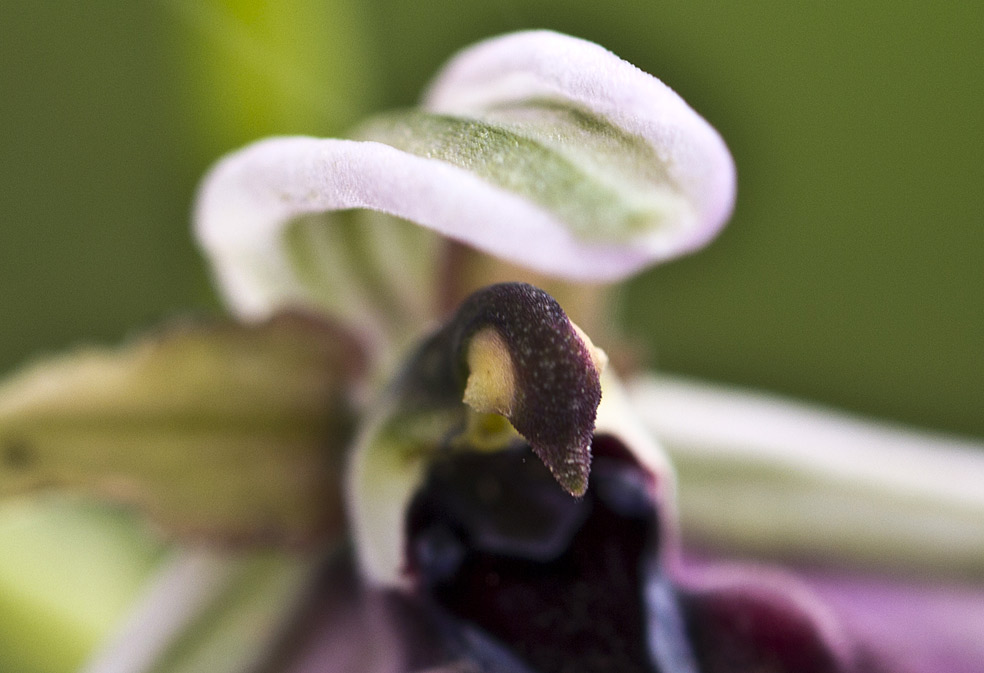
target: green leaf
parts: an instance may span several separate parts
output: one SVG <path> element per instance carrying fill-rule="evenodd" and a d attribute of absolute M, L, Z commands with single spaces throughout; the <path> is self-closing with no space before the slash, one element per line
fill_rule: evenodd
<path fill-rule="evenodd" d="M 106 506 L 80 505 L 63 498 L 8 501 L 0 509 L 0 671 L 22 673 L 69 673 L 77 670 L 96 644 L 104 640 L 128 609 L 161 556 L 163 546 L 130 518 Z"/>
<path fill-rule="evenodd" d="M 139 506 L 169 532 L 229 542 L 300 543 L 341 526 L 339 461 L 351 424 L 347 386 L 358 373 L 359 353 L 346 336 L 321 322 L 297 315 L 282 315 L 256 327 L 227 323 L 176 327 L 116 350 L 87 349 L 30 367 L 0 387 L 0 497 L 53 486 Z"/>

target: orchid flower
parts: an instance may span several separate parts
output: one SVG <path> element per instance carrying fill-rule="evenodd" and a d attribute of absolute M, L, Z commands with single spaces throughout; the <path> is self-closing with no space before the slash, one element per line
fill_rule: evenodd
<path fill-rule="evenodd" d="M 358 671 L 368 673 L 758 672 L 911 673 L 984 671 L 984 445 L 881 425 L 766 396 L 634 371 L 619 364 L 619 337 L 605 313 L 613 284 L 654 263 L 700 249 L 726 224 L 735 196 L 735 168 L 724 142 L 711 126 L 665 85 L 595 44 L 537 30 L 490 39 L 458 54 L 437 76 L 419 107 L 368 119 L 348 139 L 276 138 L 260 141 L 221 159 L 201 183 L 194 227 L 234 321 L 178 324 L 119 350 L 86 350 L 27 368 L 0 387 L 0 496 L 20 495 L 0 516 L 0 538 L 11 531 L 2 514 L 39 505 L 41 486 L 137 507 L 171 540 L 129 616 L 86 662 L 85 673 L 272 672 Z M 0 597 L 8 585 L 0 557 Z"/>

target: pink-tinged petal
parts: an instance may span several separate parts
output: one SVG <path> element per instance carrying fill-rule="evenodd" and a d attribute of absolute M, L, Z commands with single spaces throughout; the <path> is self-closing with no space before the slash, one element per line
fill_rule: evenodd
<path fill-rule="evenodd" d="M 984 583 L 958 582 L 935 582 L 928 580 L 906 580 L 855 573 L 810 571 L 803 574 L 807 582 L 840 618 L 844 626 L 880 660 L 888 671 L 903 673 L 984 673 Z"/>
<path fill-rule="evenodd" d="M 673 568 L 684 594 L 684 604 L 697 658 L 703 673 L 743 673 L 762 670 L 772 673 L 873 673 L 882 670 L 869 667 L 875 662 L 863 645 L 822 599 L 798 578 L 787 572 L 750 564 L 714 563 L 694 557 L 688 557 Z"/>
<path fill-rule="evenodd" d="M 783 665 L 769 671 L 832 671 L 858 673 L 984 673 L 984 584 L 957 580 L 945 581 L 888 576 L 829 568 L 771 568 L 750 562 L 723 562 L 690 553 L 675 569 L 686 589 L 702 663 L 712 659 L 731 662 L 733 668 L 710 665 L 705 671 L 744 671 L 753 656 L 775 656 Z"/>
<path fill-rule="evenodd" d="M 936 573 L 984 575 L 984 443 L 897 427 L 759 393 L 659 376 L 638 378 L 629 388 L 637 413 L 668 450 L 678 472 L 681 526 L 686 540 L 719 549 L 729 549 L 762 557 L 789 558 Z"/>
<path fill-rule="evenodd" d="M 549 30 L 520 32 L 490 39 L 462 51 L 440 72 L 425 97 L 424 107 L 437 113 L 480 118 L 504 109 L 534 101 L 558 101 L 606 120 L 623 133 L 642 139 L 653 149 L 665 171 L 665 180 L 679 189 L 692 208 L 692 220 L 680 228 L 658 229 L 632 243 L 640 251 L 645 251 L 645 264 L 672 257 L 701 247 L 718 233 L 729 217 L 734 206 L 736 177 L 733 160 L 721 136 L 676 93 L 662 82 L 596 44 Z M 619 275 L 628 275 L 631 270 L 620 270 Z"/>

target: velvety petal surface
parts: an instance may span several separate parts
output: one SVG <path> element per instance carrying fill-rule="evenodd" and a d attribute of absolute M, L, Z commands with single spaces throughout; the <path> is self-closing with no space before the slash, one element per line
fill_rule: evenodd
<path fill-rule="evenodd" d="M 690 559 L 676 567 L 676 577 L 683 589 L 688 628 L 702 673 L 751 673 L 755 671 L 768 671 L 772 673 L 875 673 L 882 670 L 870 667 L 874 662 L 862 645 L 818 595 L 791 574 L 750 564 L 702 563 Z"/>

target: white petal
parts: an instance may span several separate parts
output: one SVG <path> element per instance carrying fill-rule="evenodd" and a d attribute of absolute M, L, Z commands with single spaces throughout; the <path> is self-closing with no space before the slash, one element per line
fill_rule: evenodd
<path fill-rule="evenodd" d="M 629 388 L 638 413 L 669 451 L 678 472 L 681 526 L 686 539 L 747 552 L 887 567 L 984 574 L 984 444 L 873 422 L 771 396 L 660 376 L 639 378 Z"/>
<path fill-rule="evenodd" d="M 716 132 L 665 85 L 594 44 L 548 32 L 533 32 L 491 40 L 461 54 L 438 79 L 427 100 L 429 111 L 390 116 L 361 130 L 371 141 L 318 140 L 310 138 L 276 138 L 260 142 L 224 158 L 204 179 L 196 210 L 196 231 L 215 268 L 222 289 L 233 308 L 245 317 L 262 317 L 283 304 L 306 304 L 325 308 L 324 288 L 315 288 L 292 261 L 287 236 L 291 223 L 302 216 L 349 209 L 369 209 L 406 219 L 491 254 L 549 275 L 580 281 L 616 281 L 650 264 L 699 247 L 717 232 L 731 212 L 735 188 L 734 167 L 726 147 Z M 379 332 L 367 310 L 350 316 L 365 333 Z"/>
<path fill-rule="evenodd" d="M 609 246 L 580 245 L 552 215 L 533 203 L 443 161 L 419 157 L 379 143 L 298 137 L 268 139 L 224 158 L 204 180 L 196 208 L 196 233 L 211 259 L 221 287 L 232 308 L 246 318 L 264 317 L 285 304 L 318 304 L 311 290 L 291 263 L 284 232 L 293 219 L 306 214 L 366 207 L 416 222 L 447 236 L 464 241 L 494 255 L 513 258 L 516 251 L 541 261 L 545 271 L 561 274 L 569 268 L 597 275 L 624 268 L 627 258 L 634 267 L 645 263 L 645 254 Z"/>
<path fill-rule="evenodd" d="M 635 249 L 646 253 L 647 264 L 697 249 L 714 237 L 730 216 L 735 201 L 736 181 L 734 163 L 721 136 L 676 93 L 662 82 L 596 44 L 554 32 L 541 30 L 516 33 L 484 41 L 458 54 L 438 76 L 425 98 L 426 109 L 445 114 L 481 117 L 497 107 L 538 100 L 558 101 L 584 109 L 610 122 L 621 131 L 646 140 L 666 167 L 667 179 L 681 191 L 695 213 L 682 232 L 674 227 L 666 231 L 657 229 L 633 244 Z M 636 270 L 627 264 L 618 275 L 625 276 Z"/>

